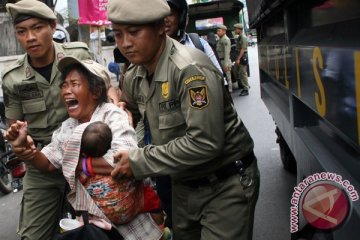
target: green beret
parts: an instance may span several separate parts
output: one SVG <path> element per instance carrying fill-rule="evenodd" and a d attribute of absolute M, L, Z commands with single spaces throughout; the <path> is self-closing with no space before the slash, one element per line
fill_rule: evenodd
<path fill-rule="evenodd" d="M 234 23 L 234 28 L 236 28 L 243 29 L 243 25 L 239 23 L 235 24 Z"/>
<path fill-rule="evenodd" d="M 221 24 L 217 26 L 217 29 L 220 29 L 227 30 L 227 27 L 225 25 Z"/>
<path fill-rule="evenodd" d="M 110 77 L 105 67 L 102 65 L 90 59 L 80 60 L 72 56 L 64 56 L 59 62 L 57 67 L 62 74 L 66 68 L 75 64 L 79 64 L 81 65 L 88 71 L 92 74 L 99 77 L 100 78 L 105 82 L 105 85 L 107 89 L 110 87 Z"/>
<path fill-rule="evenodd" d="M 170 8 L 165 0 L 109 0 L 107 8 L 108 20 L 114 23 L 133 24 L 145 24 L 154 22 L 158 20 L 162 19 L 170 14 Z"/>
<path fill-rule="evenodd" d="M 45 19 L 55 20 L 57 19 L 54 13 L 47 5 L 40 1 L 34 0 L 22 0 L 14 4 L 10 3 L 6 4 L 6 8 L 12 18 L 14 23 L 16 24 L 28 19 L 34 17 Z"/>

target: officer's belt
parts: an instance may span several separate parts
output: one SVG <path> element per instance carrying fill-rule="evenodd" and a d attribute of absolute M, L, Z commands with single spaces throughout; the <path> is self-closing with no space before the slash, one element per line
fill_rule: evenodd
<path fill-rule="evenodd" d="M 207 176 L 201 178 L 182 181 L 180 182 L 185 185 L 193 188 L 197 188 L 202 186 L 211 185 L 212 183 L 227 179 L 229 177 L 240 173 L 245 169 L 250 166 L 255 159 L 255 154 L 254 156 L 253 150 L 252 152 L 240 160 L 239 161 L 231 162 L 231 163 L 224 166 L 212 173 Z"/>
<path fill-rule="evenodd" d="M 219 58 L 219 60 L 224 60 L 224 58 Z"/>

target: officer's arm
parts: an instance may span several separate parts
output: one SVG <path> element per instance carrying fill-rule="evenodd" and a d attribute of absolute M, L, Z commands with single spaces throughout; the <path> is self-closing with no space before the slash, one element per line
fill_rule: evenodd
<path fill-rule="evenodd" d="M 222 77 L 216 70 L 202 69 L 201 71 L 194 66 L 190 66 L 181 73 L 177 82 L 176 90 L 178 93 L 180 104 L 180 110 L 170 112 L 168 116 L 168 122 L 163 122 L 169 126 L 162 126 L 166 134 L 167 128 L 172 129 L 176 128 L 180 137 L 175 137 L 166 144 L 157 146 L 149 145 L 141 149 L 131 149 L 129 152 L 130 165 L 134 175 L 138 178 L 149 176 L 156 174 L 171 174 L 180 172 L 195 166 L 200 165 L 209 161 L 220 155 L 224 142 L 224 112 L 222 82 Z"/>
<path fill-rule="evenodd" d="M 241 61 L 240 60 L 244 54 L 244 52 L 245 52 L 243 48 L 241 48 L 239 55 L 237 59 L 237 61 Z"/>
<path fill-rule="evenodd" d="M 225 65 L 229 66 L 232 63 L 228 61 L 232 61 L 230 59 L 231 43 L 229 39 L 229 41 L 225 41 L 225 44 L 224 49 L 225 47 L 224 57 Z"/>
<path fill-rule="evenodd" d="M 247 43 L 248 45 L 246 37 L 242 36 L 241 35 L 242 43 L 240 47 L 241 47 L 241 48 L 238 59 L 240 62 L 240 60 L 244 54 L 245 52 L 246 50 L 247 52 Z"/>

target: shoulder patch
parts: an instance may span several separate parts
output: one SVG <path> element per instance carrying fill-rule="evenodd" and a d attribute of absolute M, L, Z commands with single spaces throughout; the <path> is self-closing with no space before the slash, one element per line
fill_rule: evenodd
<path fill-rule="evenodd" d="M 1 77 L 4 78 L 6 74 L 7 74 L 16 69 L 22 66 L 24 62 L 24 59 L 22 58 L 17 59 L 13 64 L 9 64 L 11 65 L 5 67 L 1 73 Z"/>
<path fill-rule="evenodd" d="M 77 48 L 83 48 L 88 49 L 88 45 L 86 43 L 82 42 L 68 42 L 70 43 L 66 43 L 62 44 L 64 48 L 68 49 Z"/>
<path fill-rule="evenodd" d="M 189 93 L 189 102 L 191 107 L 198 109 L 202 109 L 208 106 L 209 105 L 209 101 L 207 91 L 207 87 L 205 86 L 198 86 L 200 87 L 196 87 L 190 88 L 188 89 Z"/>
<path fill-rule="evenodd" d="M 192 82 L 193 81 L 204 81 L 206 79 L 205 76 L 199 75 L 195 75 L 193 76 L 192 76 L 184 80 L 184 82 L 186 85 Z"/>

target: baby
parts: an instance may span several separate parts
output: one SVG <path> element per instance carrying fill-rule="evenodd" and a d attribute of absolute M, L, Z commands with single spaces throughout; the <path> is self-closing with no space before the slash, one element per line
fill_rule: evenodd
<path fill-rule="evenodd" d="M 91 168 L 91 162 L 93 158 L 100 157 L 106 154 L 107 150 L 111 148 L 112 134 L 111 130 L 107 124 L 100 122 L 93 122 L 86 127 L 81 138 L 81 158 L 79 163 L 82 167 L 82 172 L 79 173 L 79 179 L 98 207 L 102 210 L 106 217 L 116 225 L 123 224 L 132 220 L 137 214 L 145 212 L 150 212 L 154 220 L 160 225 L 163 221 L 163 217 L 160 204 L 160 200 L 157 194 L 151 186 L 146 184 L 142 181 L 137 181 L 133 179 L 124 178 L 120 180 L 115 180 L 109 175 L 104 175 L 94 174 Z"/>

